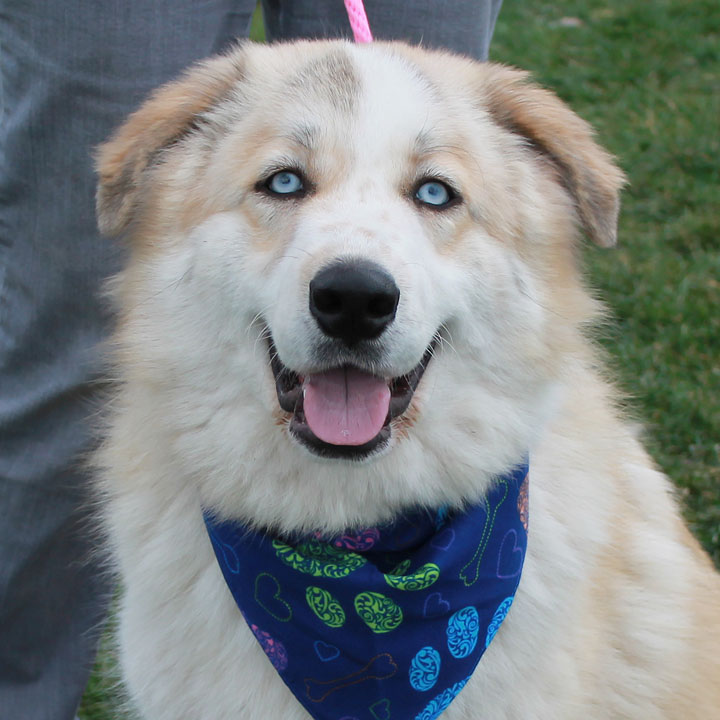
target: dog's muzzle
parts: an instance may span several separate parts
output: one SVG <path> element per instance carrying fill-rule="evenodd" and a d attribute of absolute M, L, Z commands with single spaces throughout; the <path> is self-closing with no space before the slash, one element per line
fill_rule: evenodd
<path fill-rule="evenodd" d="M 271 340 L 270 356 L 280 408 L 291 415 L 289 429 L 292 436 L 317 455 L 337 458 L 362 459 L 379 451 L 387 445 L 392 433 L 391 421 L 406 412 L 432 354 L 434 341 L 427 349 L 417 366 L 409 373 L 393 378 L 381 377 L 368 370 L 372 366 L 369 350 L 395 320 L 401 294 L 392 276 L 379 265 L 367 261 L 351 259 L 334 262 L 318 272 L 309 284 L 309 311 L 337 359 L 335 366 L 302 376 L 283 365 Z"/>

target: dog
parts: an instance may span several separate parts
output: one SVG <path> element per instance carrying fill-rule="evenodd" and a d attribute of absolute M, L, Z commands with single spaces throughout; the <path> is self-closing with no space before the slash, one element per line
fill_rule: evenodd
<path fill-rule="evenodd" d="M 109 287 L 118 317 L 112 353 L 118 383 L 97 461 L 107 531 L 124 588 L 119 631 L 121 666 L 132 703 L 147 720 L 303 720 L 333 716 L 320 706 L 347 686 L 356 698 L 345 719 L 527 720 L 718 717 L 720 702 L 720 583 L 710 561 L 682 523 L 669 481 L 654 466 L 622 412 L 589 330 L 604 314 L 579 273 L 579 235 L 605 248 L 614 245 L 623 175 L 584 121 L 522 71 L 392 42 L 358 46 L 340 40 L 270 45 L 247 44 L 199 64 L 155 93 L 98 151 L 98 218 L 102 232 L 128 238 L 130 261 Z M 424 630 L 371 626 L 362 604 L 338 601 L 323 568 L 292 545 L 299 538 L 373 537 L 366 529 L 389 526 L 411 513 L 446 513 L 482 542 L 470 512 L 490 514 L 492 494 L 525 462 L 530 471 L 496 558 L 498 578 L 503 552 L 523 568 L 506 619 L 490 628 L 467 599 L 473 649 L 493 640 L 461 683 L 430 686 L 439 673 L 430 644 L 405 665 L 380 646 L 393 636 L 398 647 L 423 644 Z M 376 642 L 379 651 L 318 680 L 310 671 L 315 653 L 296 649 L 252 619 L 259 616 L 279 627 L 305 600 L 325 618 L 314 647 L 328 667 L 351 657 L 355 640 L 336 644 L 338 622 L 360 625 L 357 643 Z M 381 573 L 387 592 L 364 595 L 397 609 L 415 597 L 400 570 Z M 253 557 L 253 542 L 270 548 L 256 575 L 239 574 L 236 600 L 229 577 Z M 453 618 L 442 590 L 433 597 L 449 644 Z M 252 538 L 239 552 L 214 533 L 235 522 L 235 538 Z M 287 586 L 265 562 L 288 565 L 300 587 Z M 422 688 L 408 684 L 422 659 L 429 663 Z M 424 588 L 438 576 L 427 562 L 418 581 Z M 376 698 L 388 674 L 394 695 Z M 282 674 L 295 661 L 297 687 Z M 518 518 L 529 533 L 524 548 Z"/>

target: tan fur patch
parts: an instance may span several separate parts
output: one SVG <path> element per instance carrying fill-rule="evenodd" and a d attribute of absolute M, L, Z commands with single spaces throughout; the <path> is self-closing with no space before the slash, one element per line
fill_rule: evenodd
<path fill-rule="evenodd" d="M 115 358 L 119 386 L 105 443 L 98 454 L 109 532 L 123 573 L 122 654 L 130 694 L 146 717 L 158 720 L 198 717 L 227 718 L 305 720 L 307 714 L 274 671 L 228 594 L 201 518 L 208 510 L 284 536 L 377 526 L 412 508 L 464 507 L 481 501 L 499 474 L 530 456 L 528 549 L 521 583 L 509 616 L 448 715 L 456 719 L 707 720 L 720 707 L 720 579 L 683 524 L 666 479 L 654 469 L 626 418 L 586 327 L 603 312 L 581 279 L 577 225 L 598 245 L 613 245 L 623 174 L 595 141 L 589 126 L 522 72 L 398 44 L 300 43 L 247 47 L 201 65 L 156 93 L 98 152 L 100 228 L 130 235 L 131 262 L 110 288 L 119 312 Z M 391 441 L 372 456 L 349 461 L 317 456 L 288 431 L 293 415 L 283 410 L 308 376 L 351 366 L 398 390 L 430 350 L 433 355 L 406 412 L 391 420 Z M 339 258 L 371 262 L 388 272 L 400 294 L 392 320 L 378 336 L 351 347 L 331 339 L 311 310 L 310 284 L 320 269 Z M 416 191 L 425 181 L 448 183 L 456 202 L 429 206 Z M 296 173 L 303 187 L 285 196 L 267 183 L 276 171 Z M 278 352 L 280 396 L 268 353 Z"/>
<path fill-rule="evenodd" d="M 211 108 L 242 76 L 242 66 L 238 63 L 239 55 L 234 55 L 211 60 L 193 67 L 183 78 L 160 89 L 104 144 L 97 149 L 96 158 L 99 181 L 97 204 L 99 222 L 101 231 L 108 234 L 118 234 L 125 228 L 138 208 L 138 197 L 143 189 L 142 176 L 157 152 L 183 136 L 199 116 Z"/>

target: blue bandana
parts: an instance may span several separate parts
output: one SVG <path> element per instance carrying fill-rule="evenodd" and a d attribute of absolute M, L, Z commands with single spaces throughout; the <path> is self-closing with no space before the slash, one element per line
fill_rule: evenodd
<path fill-rule="evenodd" d="M 295 541 L 254 532 L 235 522 L 218 522 L 206 514 L 206 525 L 225 580 L 245 620 L 283 681 L 315 720 L 431 720 L 439 716 L 463 688 L 506 615 L 518 587 L 527 544 L 528 494 L 527 465 L 498 479 L 482 504 L 458 513 L 420 511 L 396 520 L 390 525 L 345 534 L 328 540 L 314 536 Z"/>

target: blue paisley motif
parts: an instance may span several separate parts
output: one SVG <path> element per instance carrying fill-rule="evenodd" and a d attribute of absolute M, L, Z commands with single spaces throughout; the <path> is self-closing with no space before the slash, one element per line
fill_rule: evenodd
<path fill-rule="evenodd" d="M 453 657 L 460 659 L 464 658 L 471 654 L 476 647 L 479 631 L 479 616 L 477 610 L 472 606 L 468 606 L 459 610 L 450 617 L 447 628 L 447 636 L 448 648 Z"/>
<path fill-rule="evenodd" d="M 487 630 L 485 645 L 486 649 L 494 637 L 498 629 L 505 618 L 513 601 L 513 596 L 510 596 L 501 602 L 495 612 Z"/>
<path fill-rule="evenodd" d="M 429 645 L 421 649 L 412 659 L 409 674 L 410 685 L 417 691 L 426 691 L 431 689 L 435 685 L 440 671 L 441 659 L 439 652 Z"/>
<path fill-rule="evenodd" d="M 416 716 L 415 720 L 435 720 L 444 712 L 466 684 L 469 678 L 466 678 L 447 689 L 438 695 Z"/>

